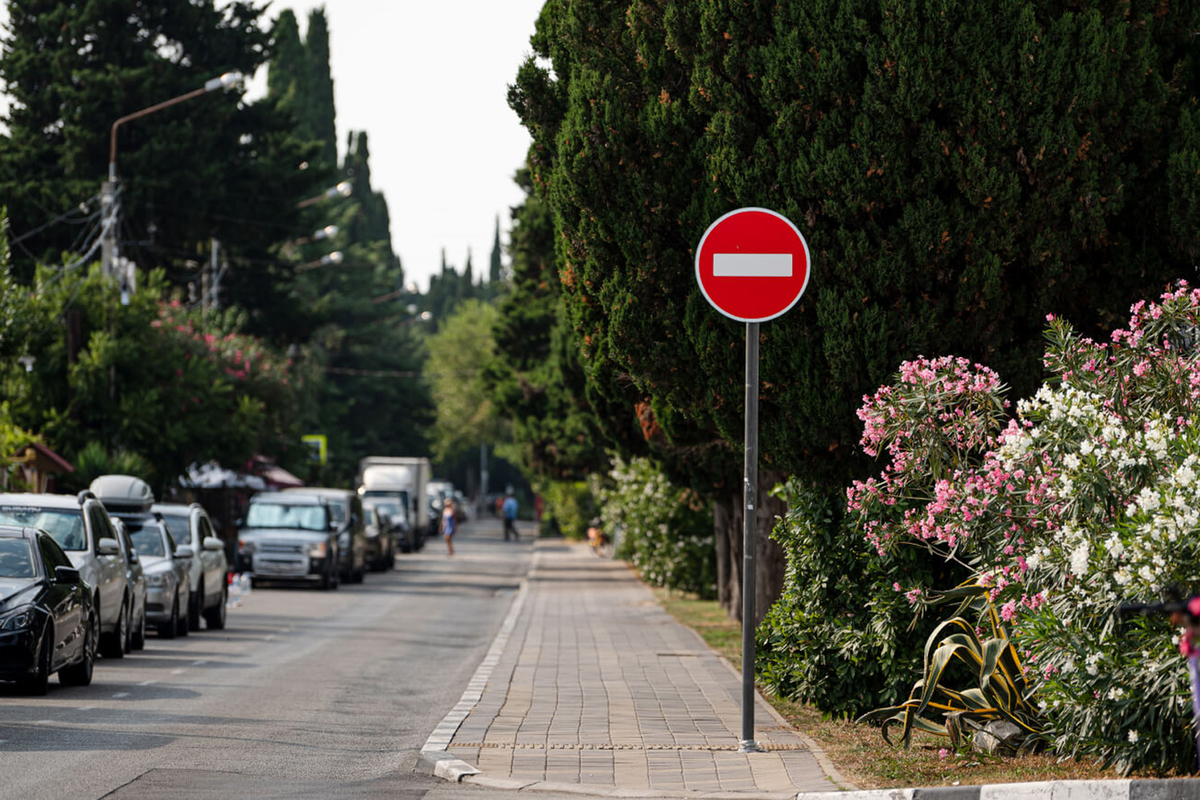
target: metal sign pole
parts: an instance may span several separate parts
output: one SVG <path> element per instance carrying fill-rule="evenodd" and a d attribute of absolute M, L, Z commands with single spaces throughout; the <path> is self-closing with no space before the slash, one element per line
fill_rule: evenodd
<path fill-rule="evenodd" d="M 739 752 L 761 752 L 754 739 L 755 663 L 755 532 L 757 489 L 759 354 L 759 322 L 747 322 L 746 327 L 745 358 L 745 415 L 743 576 L 742 587 L 743 610 L 742 631 L 742 669 L 743 691 L 742 737 L 739 743 Z"/>

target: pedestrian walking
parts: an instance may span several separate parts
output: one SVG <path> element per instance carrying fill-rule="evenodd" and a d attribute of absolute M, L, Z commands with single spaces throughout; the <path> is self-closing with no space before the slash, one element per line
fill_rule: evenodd
<path fill-rule="evenodd" d="M 513 540 L 519 540 L 519 535 L 515 525 L 518 509 L 518 502 L 515 497 L 513 492 L 510 488 L 502 506 L 502 510 L 504 521 L 504 539 L 508 540 L 511 532 Z"/>
<path fill-rule="evenodd" d="M 454 503 L 452 499 L 446 498 L 443 504 L 441 520 L 441 526 L 442 534 L 446 542 L 448 550 L 448 556 L 454 556 L 453 537 L 456 531 L 456 517 Z"/>

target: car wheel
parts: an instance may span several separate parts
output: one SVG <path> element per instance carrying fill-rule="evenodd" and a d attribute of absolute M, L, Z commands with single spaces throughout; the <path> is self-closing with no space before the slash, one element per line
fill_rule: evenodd
<path fill-rule="evenodd" d="M 42 634 L 35 657 L 35 673 L 21 679 L 20 686 L 24 693 L 36 696 L 43 696 L 47 694 L 50 669 L 50 658 L 53 647 L 52 642 L 52 627 L 48 624 Z"/>
<path fill-rule="evenodd" d="M 226 604 L 227 598 L 224 590 L 219 599 L 218 603 L 204 612 L 205 619 L 208 629 L 213 630 L 221 630 L 225 628 L 227 611 Z"/>
<path fill-rule="evenodd" d="M 105 658 L 120 659 L 124 657 L 129 637 L 129 626 L 130 616 L 127 601 L 123 600 L 117 621 L 117 628 L 109 634 L 101 653 Z"/>
<path fill-rule="evenodd" d="M 173 602 L 171 614 L 168 620 L 164 623 L 158 626 L 158 633 L 161 638 L 168 639 L 174 639 L 178 635 L 179 601 L 178 593 L 176 593 Z"/>
<path fill-rule="evenodd" d="M 133 651 L 133 617 L 132 602 L 128 606 L 128 615 L 125 626 L 125 635 L 123 641 L 123 650 L 127 654 Z"/>
<path fill-rule="evenodd" d="M 59 672 L 59 684 L 70 686 L 88 686 L 92 681 L 96 652 L 96 620 L 94 614 L 90 614 L 84 636 L 84 640 L 80 659 L 75 663 L 61 668 Z"/>
<path fill-rule="evenodd" d="M 204 596 L 204 586 L 201 582 L 198 592 L 192 594 L 188 606 L 188 626 L 191 631 L 199 631 L 201 626 L 202 607 Z"/>
<path fill-rule="evenodd" d="M 131 628 L 131 642 L 132 650 L 139 651 L 145 649 L 146 627 L 146 616 L 144 608 L 139 618 L 139 622 Z"/>

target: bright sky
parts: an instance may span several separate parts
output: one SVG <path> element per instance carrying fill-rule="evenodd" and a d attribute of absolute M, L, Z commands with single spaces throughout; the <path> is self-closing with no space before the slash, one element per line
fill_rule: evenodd
<path fill-rule="evenodd" d="M 349 130 L 368 132 L 373 188 L 384 193 L 389 205 L 393 246 L 400 257 L 408 283 L 415 280 L 425 292 L 430 276 L 440 271 L 442 248 L 449 263 L 462 272 L 470 249 L 476 277 L 487 274 L 498 214 L 503 244 L 507 246 L 511 207 L 520 203 L 523 196 L 511 179 L 524 162 L 530 138 L 506 102 L 507 90 L 523 60 L 532 52 L 528 43 L 544 0 L 460 0 L 454 3 L 364 0 L 274 0 L 267 13 L 272 20 L 286 7 L 294 10 L 304 34 L 311 9 L 324 6 L 330 33 L 331 68 L 334 84 L 339 153 L 343 154 Z M 265 68 L 249 84 L 250 99 L 265 94 Z M 0 0 L 0 24 L 7 23 L 7 3 Z M 7 106 L 0 95 L 0 110 Z"/>
<path fill-rule="evenodd" d="M 284 7 L 293 9 L 305 33 L 309 10 L 324 6 L 328 23 L 340 154 L 349 130 L 365 130 L 369 136 L 373 188 L 385 193 L 391 217 L 393 245 L 405 269 L 406 281 L 415 280 L 425 292 L 430 275 L 440 272 L 442 247 L 449 263 L 461 272 L 470 249 L 476 277 L 488 269 L 497 215 L 500 219 L 502 244 L 508 244 L 509 208 L 520 203 L 523 195 L 511 179 L 524 162 L 530 138 L 505 99 L 520 64 L 531 52 L 529 40 L 544 0 L 460 0 L 452 3 L 363 0 L 274 0 L 268 12 L 273 20 Z M 265 92 L 265 69 L 251 83 L 251 91 Z"/>

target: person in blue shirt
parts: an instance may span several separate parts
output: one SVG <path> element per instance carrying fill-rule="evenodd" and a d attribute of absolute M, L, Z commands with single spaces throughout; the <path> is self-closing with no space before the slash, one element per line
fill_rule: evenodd
<path fill-rule="evenodd" d="M 502 512 L 504 520 L 504 539 L 509 540 L 511 532 L 512 540 L 519 540 L 519 535 L 515 525 L 518 509 L 518 502 L 515 497 L 512 490 L 510 488 L 502 505 Z"/>

